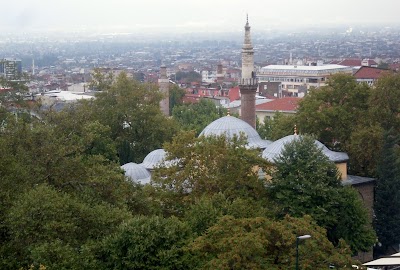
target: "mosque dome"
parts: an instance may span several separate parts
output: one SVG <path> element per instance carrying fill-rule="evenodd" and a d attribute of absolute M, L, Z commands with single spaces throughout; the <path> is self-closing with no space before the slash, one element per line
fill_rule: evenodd
<path fill-rule="evenodd" d="M 150 183 L 151 175 L 149 171 L 143 166 L 142 165 L 131 162 L 123 165 L 121 167 L 125 172 L 125 176 L 126 176 L 134 182 L 142 184 L 146 184 Z"/>
<path fill-rule="evenodd" d="M 226 116 L 218 119 L 209 124 L 199 135 L 210 136 L 210 135 L 219 136 L 224 134 L 228 138 L 233 138 L 235 135 L 239 137 L 242 132 L 247 138 L 249 148 L 259 148 L 263 149 L 267 147 L 272 142 L 270 141 L 261 139 L 261 138 L 257 132 L 254 128 L 244 121 L 235 117 L 231 116 Z"/>
<path fill-rule="evenodd" d="M 274 159 L 278 157 L 281 153 L 285 145 L 299 138 L 301 136 L 299 135 L 291 135 L 284 137 L 272 143 L 265 148 L 261 156 L 271 162 L 274 162 Z M 341 152 L 336 152 L 328 149 L 325 145 L 320 142 L 316 140 L 314 142 L 316 146 L 322 150 L 322 151 L 332 162 L 339 163 L 345 162 L 349 160 L 347 153 Z"/>
<path fill-rule="evenodd" d="M 164 162 L 166 157 L 166 151 L 163 149 L 157 149 L 151 152 L 146 156 L 141 164 L 143 166 L 147 169 L 151 170 L 153 169 Z"/>

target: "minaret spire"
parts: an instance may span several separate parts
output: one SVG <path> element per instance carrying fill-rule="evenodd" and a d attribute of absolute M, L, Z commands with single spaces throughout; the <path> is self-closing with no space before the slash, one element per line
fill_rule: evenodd
<path fill-rule="evenodd" d="M 255 129 L 256 118 L 255 111 L 255 96 L 257 89 L 257 81 L 254 70 L 254 52 L 253 47 L 251 42 L 250 27 L 247 14 L 246 18 L 245 31 L 244 41 L 242 49 L 242 74 L 241 79 L 239 85 L 241 96 L 241 119 L 250 124 Z"/>
<path fill-rule="evenodd" d="M 169 80 L 167 76 L 167 69 L 165 65 L 163 63 L 160 68 L 160 77 L 158 80 L 159 87 L 160 91 L 163 95 L 163 99 L 160 102 L 160 108 L 161 110 L 165 116 L 169 116 Z"/>
<path fill-rule="evenodd" d="M 242 79 L 249 79 L 253 78 L 254 64 L 254 52 L 251 40 L 250 30 L 250 26 L 248 20 L 248 14 L 247 16 L 245 30 L 244 42 L 242 48 Z"/>

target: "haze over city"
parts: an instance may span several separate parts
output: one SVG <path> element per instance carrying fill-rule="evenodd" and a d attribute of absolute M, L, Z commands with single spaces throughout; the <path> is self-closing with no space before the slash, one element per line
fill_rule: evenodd
<path fill-rule="evenodd" d="M 263 30 L 293 28 L 304 28 L 314 26 L 325 26 L 346 25 L 350 27 L 356 25 L 395 25 L 399 23 L 397 12 L 400 8 L 400 2 L 391 0 L 382 0 L 378 2 L 371 0 L 338 0 L 334 1 L 296 0 L 274 0 L 270 1 L 252 0 L 245 1 L 239 0 L 223 1 L 201 0 L 190 1 L 178 0 L 162 1 L 158 0 L 136 1 L 123 0 L 107 1 L 96 1 L 92 0 L 84 1 L 72 0 L 68 1 L 36 0 L 38 1 L 22 0 L 20 1 L 9 1 L 1 5 L 7 9 L 0 18 L 0 31 L 17 33 L 41 31 L 90 31 L 107 32 L 111 31 L 120 32 L 126 31 L 133 32 L 151 32 L 155 33 L 167 31 L 172 33 L 181 32 L 234 32 L 242 30 L 242 24 L 248 12 L 253 29 Z"/>

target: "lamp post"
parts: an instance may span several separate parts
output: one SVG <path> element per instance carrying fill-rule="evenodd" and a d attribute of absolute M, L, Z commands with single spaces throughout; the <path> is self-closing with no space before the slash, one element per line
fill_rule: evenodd
<path fill-rule="evenodd" d="M 299 251 L 298 249 L 299 241 L 305 239 L 311 238 L 311 235 L 303 235 L 301 236 L 297 236 L 296 239 L 296 270 L 299 270 Z"/>

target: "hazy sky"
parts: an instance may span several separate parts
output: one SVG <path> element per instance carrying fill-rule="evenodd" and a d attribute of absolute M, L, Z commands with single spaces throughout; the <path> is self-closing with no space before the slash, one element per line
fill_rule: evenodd
<path fill-rule="evenodd" d="M 49 30 L 100 29 L 106 31 L 118 30 L 141 31 L 145 29 L 156 31 L 165 29 L 177 31 L 241 31 L 245 20 L 246 13 L 248 13 L 251 26 L 255 29 L 261 29 L 300 26 L 334 24 L 348 25 L 359 24 L 400 24 L 399 14 L 400 6 L 400 1 L 396 0 L 258 0 L 99 0 L 0 0 L 1 13 L 0 20 L 0 27 L 3 31 L 9 29 L 10 31 Z"/>

